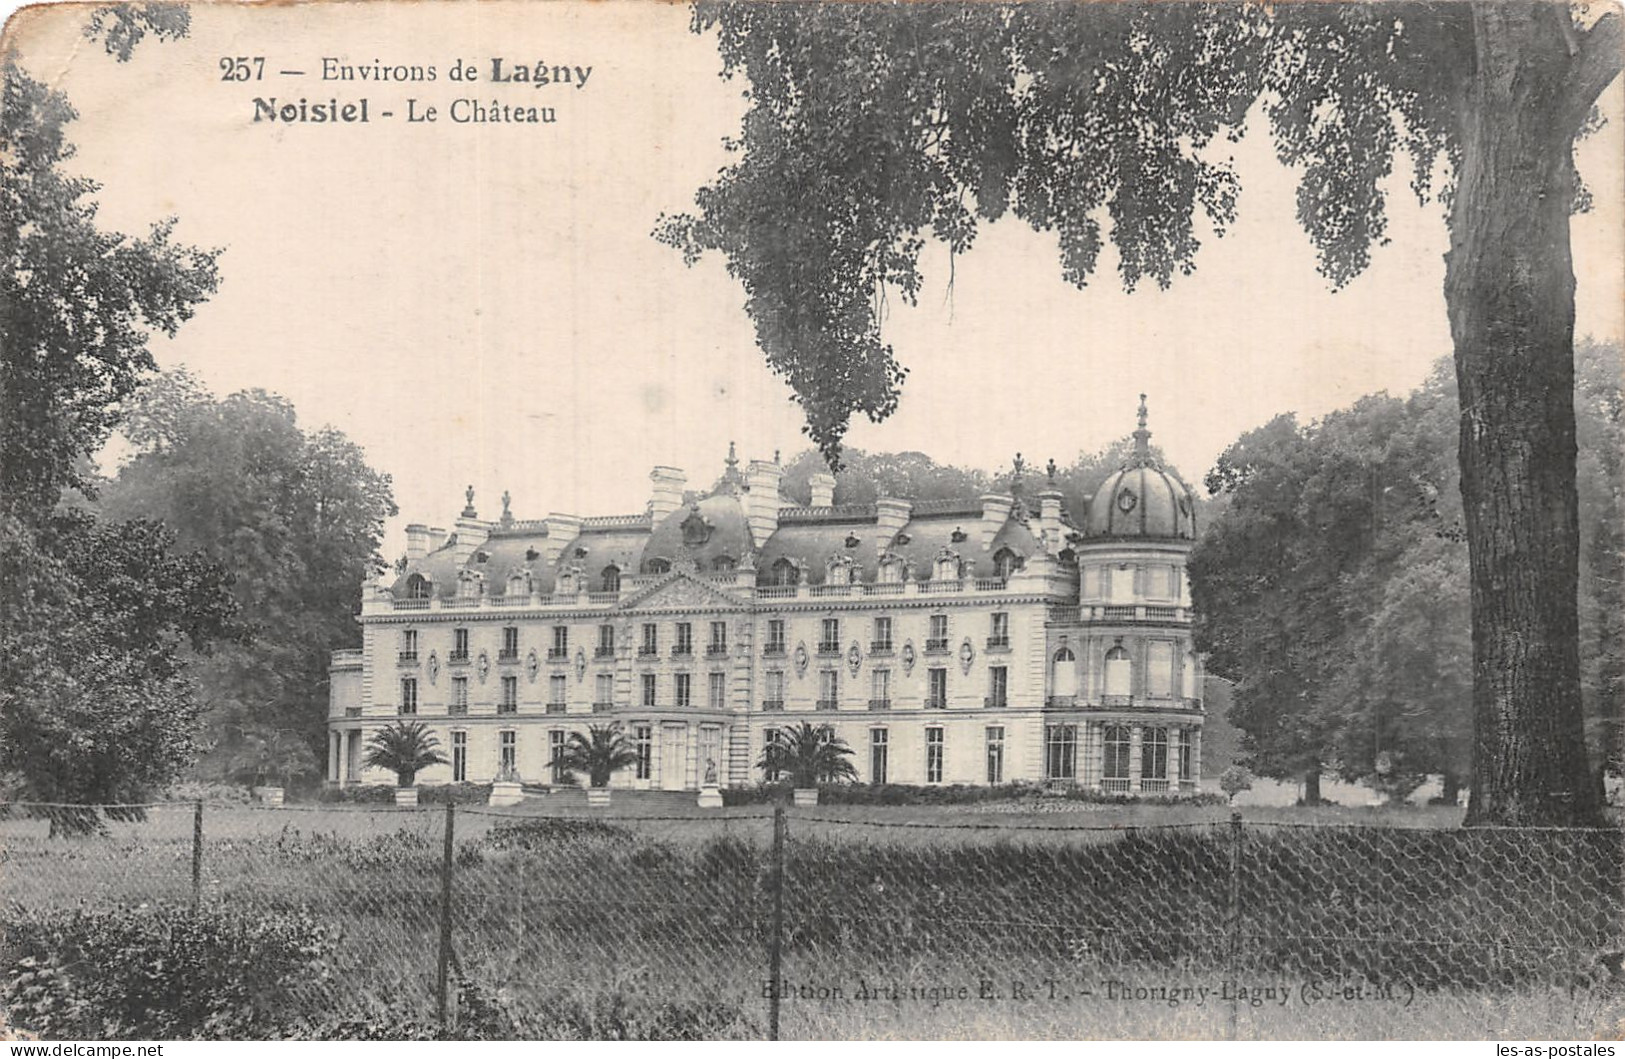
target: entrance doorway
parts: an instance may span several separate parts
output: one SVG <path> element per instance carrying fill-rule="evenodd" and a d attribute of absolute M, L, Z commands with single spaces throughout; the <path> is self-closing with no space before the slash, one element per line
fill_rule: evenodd
<path fill-rule="evenodd" d="M 683 791 L 687 785 L 687 772 L 688 728 L 687 724 L 668 724 L 662 726 L 661 767 L 660 785 L 662 790 Z"/>

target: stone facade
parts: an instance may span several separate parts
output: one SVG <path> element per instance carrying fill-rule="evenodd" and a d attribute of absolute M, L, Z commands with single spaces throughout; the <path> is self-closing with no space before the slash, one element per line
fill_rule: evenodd
<path fill-rule="evenodd" d="M 620 721 L 642 759 L 612 781 L 617 788 L 698 790 L 712 764 L 722 787 L 760 782 L 755 764 L 777 728 L 806 721 L 830 724 L 851 748 L 864 782 L 974 784 L 1044 781 L 1147 793 L 1194 788 L 1200 773 L 1202 702 L 1184 565 L 1195 531 L 1189 487 L 1150 457 L 1143 405 L 1136 455 L 1104 481 L 1085 512 L 1068 514 L 1053 490 L 922 503 L 889 497 L 867 506 L 832 507 L 833 478 L 815 475 L 812 506 L 789 506 L 780 498 L 778 463 L 753 460 L 741 474 L 731 452 L 719 491 L 685 505 L 681 470 L 655 468 L 649 509 L 638 515 L 586 518 L 560 514 L 529 521 L 478 518 L 471 489 L 454 531 L 411 525 L 404 569 L 393 582 L 367 585 L 361 615 L 362 647 L 333 655 L 328 780 L 337 785 L 386 781 L 359 765 L 368 733 L 403 716 L 427 723 L 453 763 L 422 772 L 420 782 L 487 781 L 509 768 L 527 782 L 550 782 L 553 749 L 589 723 Z"/>

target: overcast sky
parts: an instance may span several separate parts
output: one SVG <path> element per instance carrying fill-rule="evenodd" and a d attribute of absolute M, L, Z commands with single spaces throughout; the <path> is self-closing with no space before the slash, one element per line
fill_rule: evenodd
<path fill-rule="evenodd" d="M 640 511 L 654 463 L 677 465 L 708 485 L 733 439 L 746 459 L 805 448 L 798 409 L 759 358 L 739 288 L 714 256 L 692 268 L 649 236 L 661 211 L 680 211 L 727 160 L 720 141 L 738 131 L 743 83 L 721 81 L 714 41 L 688 33 L 686 6 L 610 3 L 196 7 L 188 41 L 145 44 L 122 66 L 79 37 L 83 12 L 57 8 L 12 31 L 24 67 L 65 91 L 82 116 L 71 129 L 79 170 L 102 181 L 102 222 L 129 232 L 174 213 L 183 240 L 223 248 L 221 290 L 173 340 L 154 340 L 161 365 L 188 365 L 218 394 L 259 386 L 290 398 L 308 428 L 331 423 L 363 446 L 372 465 L 392 475 L 402 516 L 391 529 L 394 549 L 405 521 L 449 522 L 471 482 L 488 517 L 509 488 L 517 517 Z M 946 255 L 933 248 L 918 308 L 893 300 L 886 332 L 910 372 L 899 412 L 884 424 L 855 423 L 848 443 L 871 450 L 924 450 L 939 460 L 996 469 L 1019 449 L 1034 466 L 1097 448 L 1132 429 L 1137 394 L 1149 393 L 1154 438 L 1192 482 L 1238 434 L 1285 410 L 1314 417 L 1373 390 L 1408 391 L 1450 347 L 1441 289 L 1446 236 L 1437 207 L 1418 208 L 1397 176 L 1389 214 L 1391 239 L 1364 275 L 1338 294 L 1314 271 L 1312 248 L 1293 220 L 1292 175 L 1275 162 L 1262 120 L 1234 151 L 1243 186 L 1239 220 L 1224 239 L 1206 239 L 1195 273 L 1166 291 L 1121 292 L 1110 253 L 1084 292 L 1062 282 L 1055 243 L 1012 220 L 984 229 L 973 252 L 958 261 L 950 298 Z M 1606 96 L 1610 125 L 1582 146 L 1580 164 L 1601 208 L 1574 221 L 1579 332 L 1618 339 L 1622 332 L 1622 87 Z M 368 99 L 398 116 L 363 126 L 254 124 L 253 97 Z M 474 60 L 485 79 L 492 58 L 593 67 L 587 87 L 458 86 L 445 80 L 453 58 Z M 320 84 L 321 57 L 436 66 L 434 85 Z M 555 125 L 449 124 L 443 112 L 458 97 L 558 108 Z M 267 80 L 245 85 L 220 81 L 226 55 L 266 55 Z M 440 124 L 402 124 L 407 97 L 441 107 Z M 277 76 L 282 68 L 313 71 L 301 80 Z"/>

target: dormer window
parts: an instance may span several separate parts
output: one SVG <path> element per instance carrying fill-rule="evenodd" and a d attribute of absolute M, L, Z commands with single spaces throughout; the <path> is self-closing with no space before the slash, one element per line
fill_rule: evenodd
<path fill-rule="evenodd" d="M 414 573 L 408 577 L 406 584 L 406 594 L 408 599 L 428 599 L 431 595 L 431 583 L 420 574 Z"/>
<path fill-rule="evenodd" d="M 482 579 L 479 575 L 471 573 L 465 573 L 459 578 L 458 589 L 458 597 L 463 599 L 476 598 L 481 595 Z"/>
<path fill-rule="evenodd" d="M 1007 548 L 1001 548 L 993 557 L 995 576 L 1000 579 L 1008 579 L 1021 567 L 1021 560 L 1014 552 Z"/>
<path fill-rule="evenodd" d="M 773 563 L 770 569 L 770 583 L 779 586 L 793 586 L 799 583 L 800 572 L 792 561 L 786 558 L 781 558 Z"/>
<path fill-rule="evenodd" d="M 648 560 L 645 564 L 645 567 L 648 573 L 654 575 L 666 574 L 670 572 L 671 566 L 669 560 L 662 558 L 656 558 Z"/>
<path fill-rule="evenodd" d="M 878 582 L 883 583 L 899 583 L 903 581 L 904 564 L 901 558 L 894 556 L 889 556 L 882 559 L 878 568 Z"/>
<path fill-rule="evenodd" d="M 957 553 L 944 549 L 938 556 L 934 563 L 933 570 L 933 578 L 939 580 L 958 580 L 962 576 L 960 559 Z"/>
<path fill-rule="evenodd" d="M 508 578 L 506 586 L 506 594 L 511 597 L 525 597 L 530 594 L 531 586 L 531 580 L 528 573 L 516 572 Z"/>
<path fill-rule="evenodd" d="M 603 568 L 600 578 L 601 592 L 619 592 L 621 579 L 620 569 L 613 565 Z"/>
<path fill-rule="evenodd" d="M 736 560 L 729 556 L 717 556 L 711 563 L 712 570 L 716 572 L 731 572 L 735 570 L 737 565 Z"/>
<path fill-rule="evenodd" d="M 826 583 L 833 585 L 849 585 L 853 583 L 853 565 L 850 559 L 844 556 L 832 556 L 826 568 Z"/>

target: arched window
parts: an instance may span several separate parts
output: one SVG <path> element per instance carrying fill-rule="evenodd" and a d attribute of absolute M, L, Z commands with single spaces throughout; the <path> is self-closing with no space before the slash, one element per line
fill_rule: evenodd
<path fill-rule="evenodd" d="M 736 560 L 732 557 L 723 555 L 714 558 L 711 565 L 713 571 L 718 572 L 730 572 L 735 570 L 737 566 Z"/>
<path fill-rule="evenodd" d="M 1073 651 L 1068 647 L 1062 647 L 1055 654 L 1053 658 L 1051 685 L 1053 695 L 1061 697 L 1075 696 L 1077 692 L 1077 676 L 1076 659 Z"/>
<path fill-rule="evenodd" d="M 1168 730 L 1163 727 L 1149 727 L 1142 730 L 1141 753 L 1141 779 L 1165 780 L 1168 778 Z"/>
<path fill-rule="evenodd" d="M 827 568 L 826 583 L 833 585 L 850 585 L 853 581 L 853 568 L 850 562 L 837 559 L 830 562 Z"/>
<path fill-rule="evenodd" d="M 531 580 L 528 572 L 515 572 L 509 576 L 506 583 L 505 594 L 510 597 L 524 597 L 529 595 L 531 587 Z"/>
<path fill-rule="evenodd" d="M 900 583 L 903 579 L 904 564 L 900 558 L 894 556 L 883 559 L 878 568 L 878 581 L 883 584 Z"/>
<path fill-rule="evenodd" d="M 1015 573 L 1021 566 L 1021 561 L 1011 549 L 1001 548 L 993 557 L 995 576 L 1001 579 L 1007 579 Z"/>
<path fill-rule="evenodd" d="M 1115 646 L 1105 654 L 1105 685 L 1104 694 L 1108 696 L 1130 696 L 1132 692 L 1132 663 L 1128 652 L 1122 646 Z"/>
<path fill-rule="evenodd" d="M 669 560 L 662 558 L 655 558 L 647 561 L 645 564 L 646 571 L 650 574 L 665 574 L 670 572 L 671 566 Z"/>
<path fill-rule="evenodd" d="M 406 584 L 407 599 L 428 599 L 431 595 L 431 584 L 428 579 L 417 573 L 413 573 L 408 578 Z"/>
<path fill-rule="evenodd" d="M 621 575 L 619 568 L 613 565 L 608 565 L 601 571 L 601 592 L 616 592 L 620 591 Z"/>
<path fill-rule="evenodd" d="M 770 583 L 779 586 L 793 586 L 799 583 L 799 572 L 794 563 L 787 558 L 781 558 L 772 564 L 770 568 Z"/>
<path fill-rule="evenodd" d="M 1130 772 L 1130 752 L 1131 740 L 1129 727 L 1125 725 L 1108 725 L 1104 732 L 1104 750 L 1103 777 L 1108 780 L 1128 780 Z"/>
<path fill-rule="evenodd" d="M 477 574 L 466 572 L 459 578 L 457 594 L 459 598 L 476 598 L 481 594 L 482 580 Z"/>
<path fill-rule="evenodd" d="M 957 580 L 961 578 L 960 559 L 956 554 L 947 554 L 938 557 L 934 564 L 933 573 L 933 578 L 939 580 Z"/>

